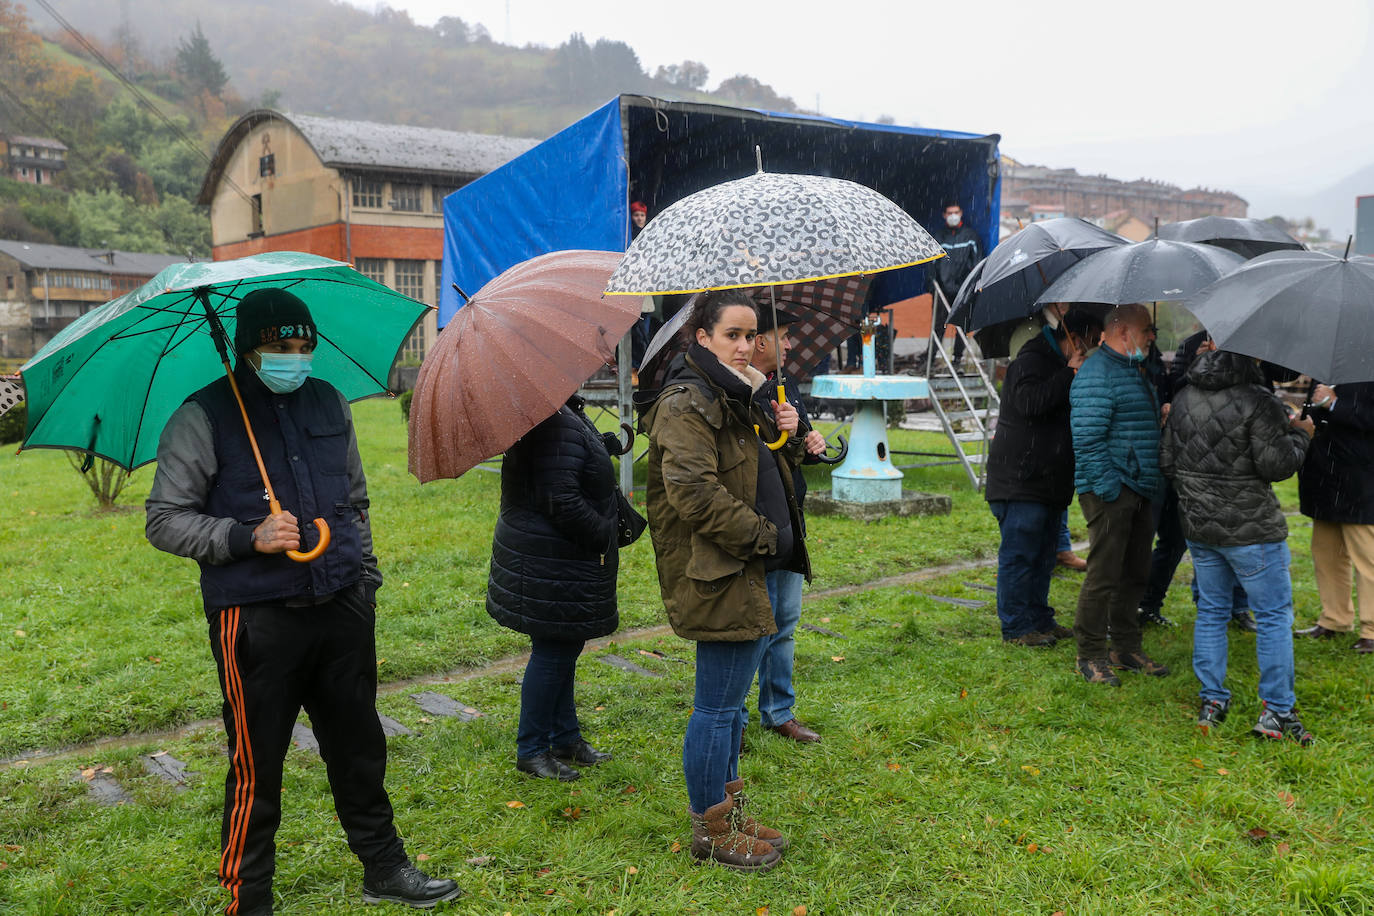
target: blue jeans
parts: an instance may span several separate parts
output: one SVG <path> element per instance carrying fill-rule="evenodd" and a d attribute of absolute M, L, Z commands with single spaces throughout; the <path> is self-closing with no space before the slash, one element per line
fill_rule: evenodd
<path fill-rule="evenodd" d="M 522 680 L 520 713 L 517 737 L 517 756 L 523 758 L 532 757 L 555 746 L 573 744 L 582 739 L 574 702 L 574 682 L 576 663 L 584 645 L 584 641 L 570 641 L 532 637 L 532 652 Z"/>
<path fill-rule="evenodd" d="M 683 749 L 683 765 L 691 811 L 700 814 L 725 799 L 725 783 L 738 778 L 738 754 L 744 722 L 742 707 L 767 641 L 765 637 L 756 640 L 737 642 L 702 641 L 697 643 L 694 706 L 687 726 Z"/>
<path fill-rule="evenodd" d="M 782 725 L 794 718 L 795 694 L 792 681 L 795 652 L 795 631 L 800 619 L 804 575 L 788 570 L 774 570 L 766 574 L 766 584 L 778 633 L 763 639 L 765 645 L 758 671 L 758 700 L 761 724 L 768 728 Z M 749 714 L 747 702 L 742 705 L 743 724 L 747 726 Z"/>
<path fill-rule="evenodd" d="M 1000 527 L 1001 539 L 998 555 L 997 610 L 1004 640 L 1032 633 L 1052 631 L 1056 625 L 1053 608 L 1048 604 L 1051 575 L 1054 569 L 1063 512 L 1047 504 L 1025 501 L 995 500 L 988 504 Z"/>
<path fill-rule="evenodd" d="M 1071 534 L 1068 523 L 1068 513 L 1067 508 L 1061 514 L 1059 526 L 1059 532 L 1056 547 L 1056 553 L 1063 553 L 1072 551 L 1072 545 Z"/>
<path fill-rule="evenodd" d="M 1293 607 L 1289 570 L 1290 554 L 1285 541 L 1230 547 L 1214 547 L 1189 540 L 1188 548 L 1192 556 L 1199 593 L 1198 612 L 1194 632 L 1193 669 L 1201 685 L 1200 697 L 1225 702 L 1231 695 L 1224 685 L 1228 658 L 1227 626 L 1232 616 L 1234 589 L 1238 583 L 1246 591 L 1257 628 L 1256 650 L 1259 669 L 1258 697 L 1278 713 L 1289 713 L 1296 702 L 1294 686 L 1295 676 L 1292 639 Z"/>

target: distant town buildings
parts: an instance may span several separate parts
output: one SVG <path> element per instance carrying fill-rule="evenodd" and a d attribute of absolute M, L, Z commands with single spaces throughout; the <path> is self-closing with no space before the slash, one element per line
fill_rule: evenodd
<path fill-rule="evenodd" d="M 240 117 L 221 138 L 197 201 L 209 206 L 214 260 L 224 260 L 270 250 L 303 251 L 351 263 L 363 274 L 415 299 L 437 306 L 443 239 L 442 198 L 531 148 L 538 141 L 481 134 L 318 117 L 261 109 Z M 438 332 L 433 312 L 408 340 L 401 358 L 420 359 Z"/>
<path fill-rule="evenodd" d="M 54 139 L 9 135 L 0 135 L 0 165 L 3 165 L 5 175 L 19 181 L 40 185 L 51 185 L 57 173 L 65 169 L 68 146 Z"/>
<path fill-rule="evenodd" d="M 1143 179 L 1124 181 L 1101 175 L 1081 175 L 1076 170 L 1024 165 L 1009 157 L 1002 157 L 1002 223 L 1011 225 L 1013 232 L 1017 224 L 1058 216 L 1081 217 L 1134 240 L 1144 239 L 1154 230 L 1154 225 L 1212 215 L 1242 217 L 1247 216 L 1248 202 L 1233 192 L 1200 188 L 1186 189 L 1165 182 Z"/>
<path fill-rule="evenodd" d="M 93 308 L 142 285 L 167 266 L 185 260 L 176 256 L 60 246 L 18 241 L 0 240 L 0 358 L 29 358 L 62 329 Z"/>

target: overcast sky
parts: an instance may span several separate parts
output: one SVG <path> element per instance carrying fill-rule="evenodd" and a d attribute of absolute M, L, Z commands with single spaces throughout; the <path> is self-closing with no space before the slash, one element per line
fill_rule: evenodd
<path fill-rule="evenodd" d="M 830 115 L 866 121 L 890 114 L 899 123 L 1003 135 L 1002 151 L 1024 162 L 1102 172 L 1121 179 L 1147 178 L 1236 190 L 1260 207 L 1269 199 L 1322 189 L 1374 163 L 1374 18 L 1371 0 L 1151 0 L 1137 4 L 1115 0 L 986 0 L 974 4 L 951 0 L 851 0 L 615 2 L 611 0 L 387 0 L 426 26 L 445 14 L 485 25 L 497 42 L 557 46 L 576 30 L 590 42 L 602 37 L 624 41 L 636 50 L 646 70 L 688 59 L 704 62 L 711 72 L 708 88 L 737 73 L 753 75 L 803 106 Z M 349 0 L 368 9 L 374 0 Z"/>

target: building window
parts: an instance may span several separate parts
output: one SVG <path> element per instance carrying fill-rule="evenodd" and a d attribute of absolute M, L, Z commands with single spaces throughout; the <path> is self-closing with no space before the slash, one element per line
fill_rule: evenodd
<path fill-rule="evenodd" d="M 442 270 L 442 260 L 437 260 L 433 262 L 434 276 L 434 284 L 435 294 L 430 304 L 437 306 L 442 294 L 441 287 L 443 281 Z"/>
<path fill-rule="evenodd" d="M 353 183 L 352 206 L 360 208 L 378 208 L 382 206 L 383 182 L 359 179 L 355 179 Z"/>
<path fill-rule="evenodd" d="M 424 295 L 424 270 L 425 262 L 420 260 L 408 260 L 396 259 L 395 264 L 395 278 L 394 289 L 402 294 L 418 300 L 423 301 Z"/>
<path fill-rule="evenodd" d="M 252 228 L 250 234 L 250 238 L 264 235 L 263 222 L 263 199 L 261 194 L 254 194 L 251 199 L 251 214 Z"/>
<path fill-rule="evenodd" d="M 6 287 L 8 291 L 13 291 L 15 287 L 13 275 L 6 275 Z"/>
<path fill-rule="evenodd" d="M 356 270 L 375 282 L 385 284 L 385 276 L 386 260 L 376 258 L 357 258 L 355 264 Z"/>
<path fill-rule="evenodd" d="M 416 184 L 392 182 L 392 192 L 391 205 L 394 210 L 409 212 L 420 212 L 422 208 L 422 198 L 423 186 Z"/>
<path fill-rule="evenodd" d="M 274 154 L 268 154 L 259 157 L 259 177 L 271 177 L 275 176 L 275 158 Z"/>
<path fill-rule="evenodd" d="M 449 186 L 434 186 L 432 192 L 432 207 L 434 213 L 442 213 L 443 200 L 445 197 L 454 192 L 456 188 Z"/>

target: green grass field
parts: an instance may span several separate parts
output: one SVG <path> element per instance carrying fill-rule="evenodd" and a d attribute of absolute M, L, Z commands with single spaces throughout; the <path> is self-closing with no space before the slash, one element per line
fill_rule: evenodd
<path fill-rule="evenodd" d="M 406 473 L 404 427 L 395 403 L 371 400 L 355 406 L 386 587 L 378 597 L 379 709 L 415 732 L 391 740 L 388 782 L 409 849 L 431 873 L 456 876 L 468 895 L 443 911 L 459 913 L 950 913 L 1374 913 L 1374 807 L 1369 665 L 1340 642 L 1297 645 L 1300 712 L 1319 740 L 1311 749 L 1260 744 L 1246 734 L 1256 713 L 1253 636 L 1232 636 L 1233 717 L 1210 739 L 1195 735 L 1186 565 L 1165 611 L 1183 626 L 1147 634 L 1147 649 L 1175 669 L 1168 679 L 1129 677 L 1119 691 L 1084 684 L 1072 668 L 1072 646 L 1020 651 L 1001 644 L 987 586 L 995 574 L 987 565 L 892 587 L 808 599 L 802 619 L 843 635 L 798 632 L 798 715 L 825 735 L 823 744 L 800 748 L 751 726 L 743 769 L 757 817 L 786 831 L 794 843 L 775 872 L 753 877 L 690 864 L 679 743 L 691 705 L 692 645 L 670 635 L 623 639 L 582 659 L 578 703 L 588 737 L 617 756 L 569 786 L 532 780 L 513 770 L 519 666 L 468 676 L 468 670 L 524 650 L 527 641 L 488 619 L 482 601 L 500 478 L 484 471 L 421 487 Z M 48 756 L 34 751 L 217 718 L 220 703 L 192 563 L 155 552 L 143 539 L 141 504 L 153 472 L 141 470 L 123 500 L 131 509 L 102 514 L 61 455 L 40 452 L 0 458 L 0 556 L 0 759 L 0 883 L 0 914 L 214 913 L 226 903 L 214 880 L 224 771 L 223 732 L 216 724 Z M 952 494 L 951 516 L 865 523 L 816 517 L 809 521 L 817 591 L 996 554 L 996 524 L 955 467 L 908 471 L 908 487 Z M 278 913 L 361 913 L 360 872 L 334 819 L 322 765 L 315 753 L 294 748 L 288 758 L 284 820 L 278 836 Z M 663 624 L 647 537 L 625 553 L 620 590 L 624 629 Z M 1301 622 L 1317 614 L 1304 518 L 1292 519 L 1295 593 Z M 444 693 L 487 714 L 470 723 L 426 714 L 408 696 L 421 689 Z M 185 762 L 192 773 L 183 792 L 146 773 L 139 756 L 161 751 Z M 88 796 L 87 778 L 106 767 L 132 797 L 126 805 L 102 806 Z M 1053 597 L 1063 620 L 1071 619 L 1077 579 L 1056 579 Z M 596 659 L 612 652 L 663 675 L 655 679 L 621 671 Z M 897 433 L 893 448 L 927 447 L 939 438 Z M 943 604 L 930 595 L 990 600 L 982 609 Z M 1296 502 L 1292 482 L 1279 489 L 1286 507 Z"/>

